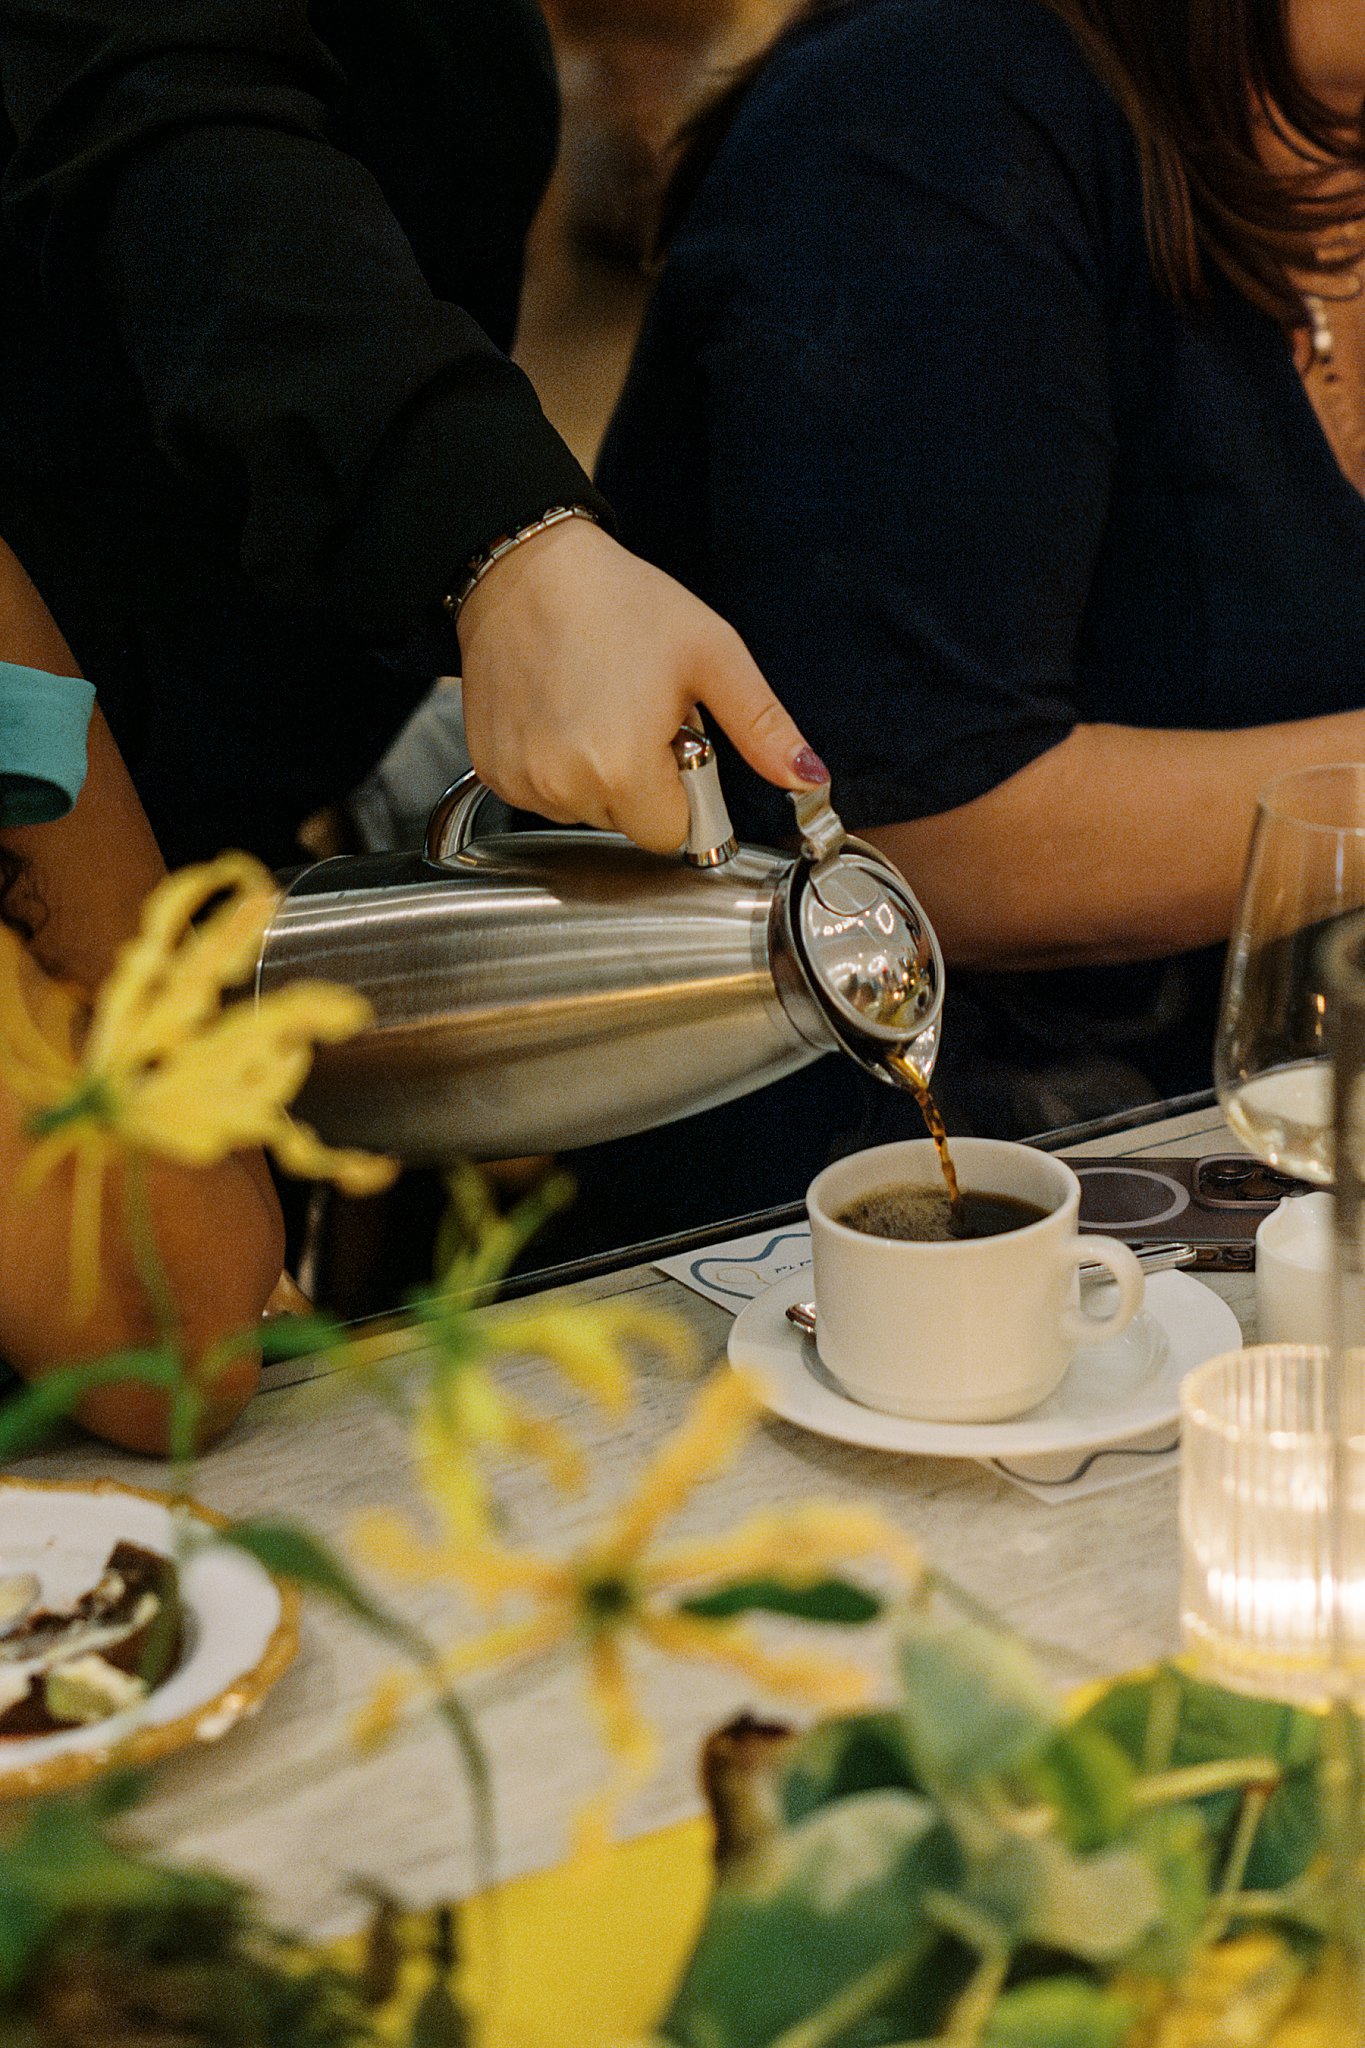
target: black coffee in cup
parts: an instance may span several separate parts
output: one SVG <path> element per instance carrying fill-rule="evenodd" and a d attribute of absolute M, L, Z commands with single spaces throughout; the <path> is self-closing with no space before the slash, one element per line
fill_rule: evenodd
<path fill-rule="evenodd" d="M 929 1242 L 986 1238 L 1018 1230 L 1041 1220 L 1050 1210 L 1028 1199 L 1008 1194 L 962 1190 L 960 1225 L 944 1189 L 912 1184 L 899 1184 L 871 1191 L 836 1211 L 836 1220 L 850 1228 L 872 1236 L 904 1241 Z"/>

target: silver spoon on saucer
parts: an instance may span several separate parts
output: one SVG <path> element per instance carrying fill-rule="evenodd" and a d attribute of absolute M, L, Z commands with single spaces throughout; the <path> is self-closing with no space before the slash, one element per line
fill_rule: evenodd
<path fill-rule="evenodd" d="M 1139 1264 L 1147 1275 L 1189 1267 L 1197 1261 L 1198 1248 L 1188 1243 L 1171 1243 L 1133 1248 Z M 786 1319 L 812 1337 L 816 1331 L 816 1311 L 814 1302 L 797 1301 L 788 1306 L 785 1312 Z M 1111 1277 L 1105 1267 L 1096 1262 L 1085 1262 L 1078 1267 L 1082 1280 Z"/>

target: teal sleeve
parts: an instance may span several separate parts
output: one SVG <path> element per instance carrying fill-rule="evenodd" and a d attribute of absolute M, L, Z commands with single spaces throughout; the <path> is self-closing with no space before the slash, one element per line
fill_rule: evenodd
<path fill-rule="evenodd" d="M 0 661 L 0 827 L 49 823 L 71 811 L 85 780 L 87 731 L 96 693 L 83 679 L 61 676 Z"/>

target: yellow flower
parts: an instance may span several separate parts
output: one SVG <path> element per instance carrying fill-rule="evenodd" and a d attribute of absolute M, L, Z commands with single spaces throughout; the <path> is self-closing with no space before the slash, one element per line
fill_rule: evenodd
<path fill-rule="evenodd" d="M 106 1170 L 114 1157 L 153 1154 L 193 1168 L 214 1164 L 241 1147 L 267 1146 L 291 1173 L 334 1179 L 350 1192 L 370 1192 L 387 1184 L 397 1170 L 391 1162 L 358 1152 L 332 1150 L 285 1112 L 309 1070 L 315 1043 L 343 1041 L 365 1026 L 370 1013 L 363 999 L 340 987 L 307 982 L 222 1010 L 223 993 L 248 978 L 279 895 L 267 870 L 245 854 L 232 853 L 169 877 L 148 897 L 137 936 L 123 948 L 95 1003 L 79 1055 L 31 1016 L 19 983 L 18 941 L 6 933 L 9 957 L 0 959 L 0 1076 L 27 1109 L 27 1129 L 38 1141 L 23 1176 L 34 1187 L 68 1155 L 75 1163 L 72 1234 L 72 1307 L 77 1315 L 88 1313 L 97 1293 L 102 1192 Z"/>
<path fill-rule="evenodd" d="M 480 1451 L 516 1453 L 543 1461 L 557 1485 L 566 1490 L 582 1484 L 582 1456 L 567 1433 L 506 1392 L 493 1377 L 486 1360 L 467 1360 L 455 1368 L 425 1397 L 414 1425 L 412 1438 L 421 1483 L 441 1519 L 451 1544 L 482 1541 L 488 1522 L 488 1487 L 479 1460 Z"/>
<path fill-rule="evenodd" d="M 1330 1945 L 1316 1960 L 1297 1950 L 1277 1931 L 1255 1929 L 1198 1952 L 1185 1976 L 1172 1986 L 1121 1977 L 1118 1988 L 1137 1997 L 1149 2009 L 1130 2048 L 1270 2048 L 1360 2048 L 1360 1978 L 1355 1962 Z"/>
<path fill-rule="evenodd" d="M 836 1563 L 858 1557 L 890 1562 L 912 1586 L 923 1574 L 917 1547 L 880 1516 L 865 1508 L 813 1502 L 755 1517 L 728 1535 L 654 1548 L 655 1534 L 701 1480 L 734 1459 L 761 1406 L 750 1383 L 726 1370 L 706 1383 L 689 1416 L 600 1534 L 564 1560 L 463 1540 L 427 1543 L 399 1516 L 380 1513 L 368 1516 L 356 1534 L 369 1561 L 403 1579 L 431 1582 L 455 1576 L 485 1608 L 517 1600 L 533 1610 L 445 1653 L 440 1668 L 447 1683 L 507 1661 L 521 1662 L 576 1641 L 584 1653 L 591 1698 L 604 1741 L 619 1765 L 614 1791 L 590 1812 L 600 1822 L 628 1783 L 648 1773 L 654 1757 L 654 1733 L 638 1707 L 624 1654 L 630 1637 L 672 1656 L 718 1662 L 738 1669 L 761 1687 L 827 1707 L 847 1708 L 865 1699 L 869 1682 L 863 1668 L 804 1652 L 770 1650 L 739 1620 L 685 1611 L 681 1600 L 701 1579 L 763 1577 L 799 1589 L 818 1583 Z"/>
<path fill-rule="evenodd" d="M 411 1433 L 419 1480 L 454 1547 L 482 1541 L 488 1526 L 489 1492 L 480 1462 L 483 1454 L 516 1454 L 542 1461 L 557 1485 L 566 1490 L 582 1484 L 583 1455 L 567 1431 L 507 1391 L 491 1370 L 495 1359 L 518 1352 L 548 1359 L 575 1385 L 613 1415 L 623 1413 L 632 1399 L 627 1347 L 632 1341 L 648 1344 L 675 1363 L 691 1363 L 695 1353 L 687 1327 L 674 1318 L 625 1301 L 487 1316 L 460 1308 L 439 1292 L 416 1297 L 411 1322 L 355 1340 L 345 1351 L 346 1362 L 375 1367 L 429 1345 L 435 1355 L 429 1382 L 418 1405 Z"/>
<path fill-rule="evenodd" d="M 613 1414 L 622 1414 L 629 1406 L 632 1395 L 625 1348 L 633 1342 L 651 1347 L 676 1368 L 686 1368 L 696 1362 L 696 1347 L 688 1326 L 676 1317 L 648 1308 L 626 1297 L 562 1308 L 501 1312 L 488 1325 L 488 1335 L 503 1353 L 522 1353 L 548 1359 L 572 1382 Z"/>
<path fill-rule="evenodd" d="M 394 1733 L 399 1724 L 406 1696 L 406 1686 L 399 1674 L 391 1674 L 380 1680 L 368 1701 L 353 1717 L 351 1735 L 358 1750 L 366 1751 L 379 1747 Z"/>

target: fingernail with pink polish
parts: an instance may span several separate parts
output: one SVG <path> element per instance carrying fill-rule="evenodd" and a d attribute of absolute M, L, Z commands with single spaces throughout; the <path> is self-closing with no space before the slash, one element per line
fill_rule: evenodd
<path fill-rule="evenodd" d="M 801 780 L 810 785 L 817 785 L 832 780 L 827 766 L 809 745 L 803 745 L 792 759 L 792 770 Z"/>

